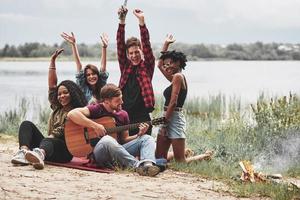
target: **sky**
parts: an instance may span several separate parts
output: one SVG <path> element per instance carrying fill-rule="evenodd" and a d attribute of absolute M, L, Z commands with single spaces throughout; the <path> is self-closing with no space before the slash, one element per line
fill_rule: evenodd
<path fill-rule="evenodd" d="M 215 44 L 242 43 L 250 43 L 258 41 L 267 43 L 269 42 L 300 43 L 300 0 L 128 0 L 127 6 L 129 10 L 126 21 L 126 36 L 138 36 L 138 21 L 132 13 L 133 9 L 138 8 L 144 11 L 146 24 L 150 32 L 151 42 L 160 44 L 168 33 L 173 34 L 177 42 L 196 44 L 196 43 Z M 100 41 L 100 34 L 104 32 L 108 34 L 111 43 L 115 43 L 115 39 L 118 23 L 117 10 L 122 5 L 124 0 L 10 0 L 0 0 L 0 48 L 6 44 L 15 45 L 23 44 L 26 42 L 37 42 L 49 44 L 60 43 L 64 40 L 60 36 L 60 32 L 74 32 L 78 43 L 94 44 Z"/>

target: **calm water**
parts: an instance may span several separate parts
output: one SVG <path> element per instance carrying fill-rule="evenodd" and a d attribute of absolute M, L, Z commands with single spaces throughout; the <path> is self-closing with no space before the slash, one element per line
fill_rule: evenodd
<path fill-rule="evenodd" d="M 221 92 L 229 96 L 236 96 L 241 97 L 243 102 L 254 102 L 257 98 L 260 92 L 264 91 L 269 95 L 288 95 L 289 91 L 300 94 L 300 62 L 290 61 L 209 61 L 211 62 L 202 61 L 200 62 L 188 62 L 185 72 L 189 86 L 189 97 L 207 97 Z M 6 110 L 17 105 L 18 99 L 25 96 L 39 101 L 46 102 L 47 96 L 47 84 L 48 62 L 0 62 L 0 111 Z M 67 79 L 74 80 L 76 68 L 74 62 L 57 62 L 57 72 L 59 81 Z M 161 93 L 169 84 L 157 69 L 154 75 L 153 82 L 155 93 Z M 109 62 L 107 68 L 110 74 L 108 81 L 117 84 L 120 76 L 117 62 Z M 96 62 L 90 62 L 96 64 Z"/>

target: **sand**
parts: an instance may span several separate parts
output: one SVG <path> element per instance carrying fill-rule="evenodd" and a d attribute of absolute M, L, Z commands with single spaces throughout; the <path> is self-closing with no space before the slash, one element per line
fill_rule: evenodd
<path fill-rule="evenodd" d="M 12 156 L 17 150 L 18 145 L 15 138 L 3 135 L 0 135 L 0 158 L 1 162 L 0 177 L 0 199 L 93 199 L 181 199 L 179 200 L 191 199 L 228 200 L 239 199 L 229 192 L 227 186 L 221 182 L 205 179 L 191 174 L 173 171 L 169 169 L 155 177 L 143 177 L 133 172 L 127 171 L 119 171 L 111 174 L 92 172 L 48 165 L 42 170 L 36 170 L 31 166 L 13 166 L 10 161 Z M 250 198 L 253 199 L 263 199 L 261 198 Z"/>

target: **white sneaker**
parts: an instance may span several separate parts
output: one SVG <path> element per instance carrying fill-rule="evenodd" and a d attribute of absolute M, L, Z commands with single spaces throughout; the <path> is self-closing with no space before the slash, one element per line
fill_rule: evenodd
<path fill-rule="evenodd" d="M 29 165 L 30 163 L 25 159 L 25 155 L 28 150 L 24 149 L 20 149 L 13 157 L 11 160 L 11 163 L 14 164 L 25 165 Z"/>
<path fill-rule="evenodd" d="M 43 169 L 44 167 L 44 161 L 45 157 L 41 150 L 42 149 L 36 148 L 34 149 L 32 150 L 34 151 L 27 151 L 25 155 L 26 160 L 27 160 L 32 164 L 35 169 Z"/>

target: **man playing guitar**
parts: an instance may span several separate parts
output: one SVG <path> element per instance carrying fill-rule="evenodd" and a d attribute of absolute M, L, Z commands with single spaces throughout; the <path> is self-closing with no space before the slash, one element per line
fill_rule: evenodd
<path fill-rule="evenodd" d="M 114 138 L 109 135 L 106 135 L 106 130 L 104 126 L 92 120 L 106 116 L 110 116 L 114 118 L 117 126 L 120 126 L 129 124 L 129 118 L 127 112 L 122 109 L 122 93 L 120 89 L 113 84 L 106 84 L 101 90 L 100 95 L 102 99 L 102 102 L 97 104 L 91 105 L 85 107 L 72 110 L 68 113 L 68 118 L 78 125 L 93 129 L 99 138 L 99 140 L 93 150 L 93 156 L 98 166 L 112 168 L 116 166 L 124 168 L 134 168 L 140 175 L 147 176 L 155 176 L 161 171 L 155 164 L 155 143 L 154 138 L 146 134 L 145 134 L 150 126 L 146 123 L 141 123 L 139 126 L 139 131 L 137 134 L 130 136 L 128 130 L 119 133 L 117 139 Z M 139 155 L 140 160 L 135 158 Z"/>

